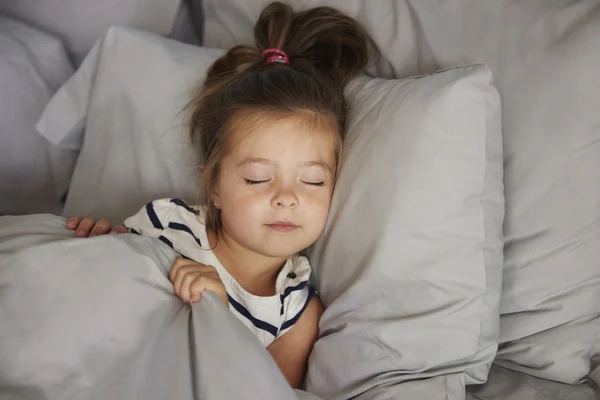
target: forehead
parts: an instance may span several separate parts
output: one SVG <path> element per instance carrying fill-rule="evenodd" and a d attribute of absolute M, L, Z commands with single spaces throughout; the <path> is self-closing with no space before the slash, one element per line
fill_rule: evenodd
<path fill-rule="evenodd" d="M 238 160 L 250 157 L 265 158 L 276 162 L 285 161 L 294 162 L 318 161 L 330 164 L 334 168 L 336 148 L 339 142 L 339 135 L 335 122 L 330 118 L 312 112 L 304 111 L 282 114 L 255 111 L 241 113 L 235 117 L 230 127 L 227 156 Z"/>

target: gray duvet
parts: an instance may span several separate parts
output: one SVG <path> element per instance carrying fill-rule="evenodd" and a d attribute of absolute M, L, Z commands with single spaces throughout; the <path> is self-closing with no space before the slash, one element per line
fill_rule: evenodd
<path fill-rule="evenodd" d="M 45 215 L 22 217 L 0 217 L 0 398 L 36 400 L 97 399 L 125 400 L 140 399 L 278 399 L 316 399 L 307 393 L 292 390 L 268 353 L 246 328 L 210 293 L 191 307 L 174 296 L 166 275 L 176 255 L 170 248 L 153 239 L 128 235 L 112 235 L 83 240 L 71 238 L 71 233 L 65 230 L 63 218 Z"/>
<path fill-rule="evenodd" d="M 185 400 L 272 399 L 282 400 L 319 399 L 309 393 L 291 389 L 266 350 L 217 298 L 209 293 L 191 307 L 182 303 L 174 294 L 166 275 L 176 255 L 171 249 L 159 241 L 134 235 L 110 235 L 88 239 L 72 239 L 72 233 L 64 228 L 65 219 L 49 215 L 33 215 L 18 217 L 0 217 L 0 400 L 100 400 L 170 399 Z M 495 367 L 486 385 L 468 388 L 468 400 L 589 400 L 598 398 L 600 394 L 590 383 L 572 386 L 546 381 Z M 460 400 L 466 398 L 459 373 L 382 385 L 374 375 L 372 383 L 363 383 L 368 389 L 355 398 L 359 400 Z M 361 365 L 347 365 L 350 370 Z M 341 394 L 334 398 L 346 398 Z"/>

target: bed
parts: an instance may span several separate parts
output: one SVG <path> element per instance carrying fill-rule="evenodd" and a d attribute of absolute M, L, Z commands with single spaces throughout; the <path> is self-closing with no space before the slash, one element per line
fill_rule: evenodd
<path fill-rule="evenodd" d="M 292 391 L 267 355 L 212 296 L 192 307 L 177 302 L 164 275 L 175 254 L 161 243 L 127 234 L 76 241 L 64 228 L 64 217 L 87 215 L 121 221 L 146 202 L 160 197 L 178 197 L 193 202 L 197 197 L 199 157 L 187 145 L 184 107 L 212 61 L 235 43 L 252 44 L 252 25 L 266 1 L 202 0 L 165 5 L 148 0 L 141 17 L 135 1 L 122 2 L 116 15 L 99 10 L 93 25 L 81 20 L 70 32 L 59 17 L 93 10 L 92 2 L 48 13 L 23 0 L 0 4 L 1 103 L 0 196 L 0 218 L 0 398 L 54 399 L 77 398 L 184 398 L 362 399 L 583 400 L 600 398 L 600 80 L 600 6 L 596 0 L 561 1 L 390 1 L 290 0 L 297 9 L 331 4 L 362 21 L 382 50 L 382 58 L 348 86 L 351 115 L 342 168 L 325 234 L 308 252 L 315 269 L 313 280 L 327 309 L 320 323 L 321 335 L 312 353 L 304 389 Z"/>

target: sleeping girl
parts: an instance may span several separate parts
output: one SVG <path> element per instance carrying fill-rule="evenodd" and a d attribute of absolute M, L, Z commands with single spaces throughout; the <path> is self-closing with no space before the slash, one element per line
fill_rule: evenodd
<path fill-rule="evenodd" d="M 236 46 L 214 62 L 194 103 L 190 123 L 191 144 L 203 155 L 205 162 L 200 168 L 202 184 L 202 198 L 199 205 L 189 205 L 178 199 L 160 199 L 147 204 L 135 215 L 125 220 L 124 226 L 112 227 L 109 221 L 75 217 L 66 222 L 77 237 L 126 232 L 157 238 L 182 255 L 174 262 L 169 275 L 175 294 L 185 302 L 200 302 L 204 289 L 214 292 L 266 347 L 292 386 L 297 388 L 302 384 L 309 356 L 318 335 L 318 323 L 324 308 L 308 282 L 311 271 L 309 261 L 299 253 L 314 243 L 323 232 L 338 171 L 348 112 L 343 90 L 347 82 L 364 69 L 377 51 L 371 38 L 355 20 L 332 8 L 320 7 L 298 12 L 281 3 L 272 3 L 263 10 L 254 28 L 255 46 Z"/>

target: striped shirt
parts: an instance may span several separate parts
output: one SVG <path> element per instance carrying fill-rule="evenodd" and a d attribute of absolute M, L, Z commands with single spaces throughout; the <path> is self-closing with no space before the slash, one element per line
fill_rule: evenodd
<path fill-rule="evenodd" d="M 157 238 L 183 256 L 197 262 L 215 267 L 227 291 L 230 309 L 239 319 L 246 326 L 252 331 L 265 347 L 287 332 L 301 316 L 314 294 L 314 290 L 308 284 L 311 268 L 307 258 L 300 256 L 289 258 L 280 272 L 276 281 L 276 294 L 272 296 L 256 296 L 243 289 L 221 264 L 209 246 L 205 227 L 203 207 L 191 206 L 179 199 L 160 199 L 149 203 L 136 214 L 125 221 L 125 226 L 133 233 Z"/>

